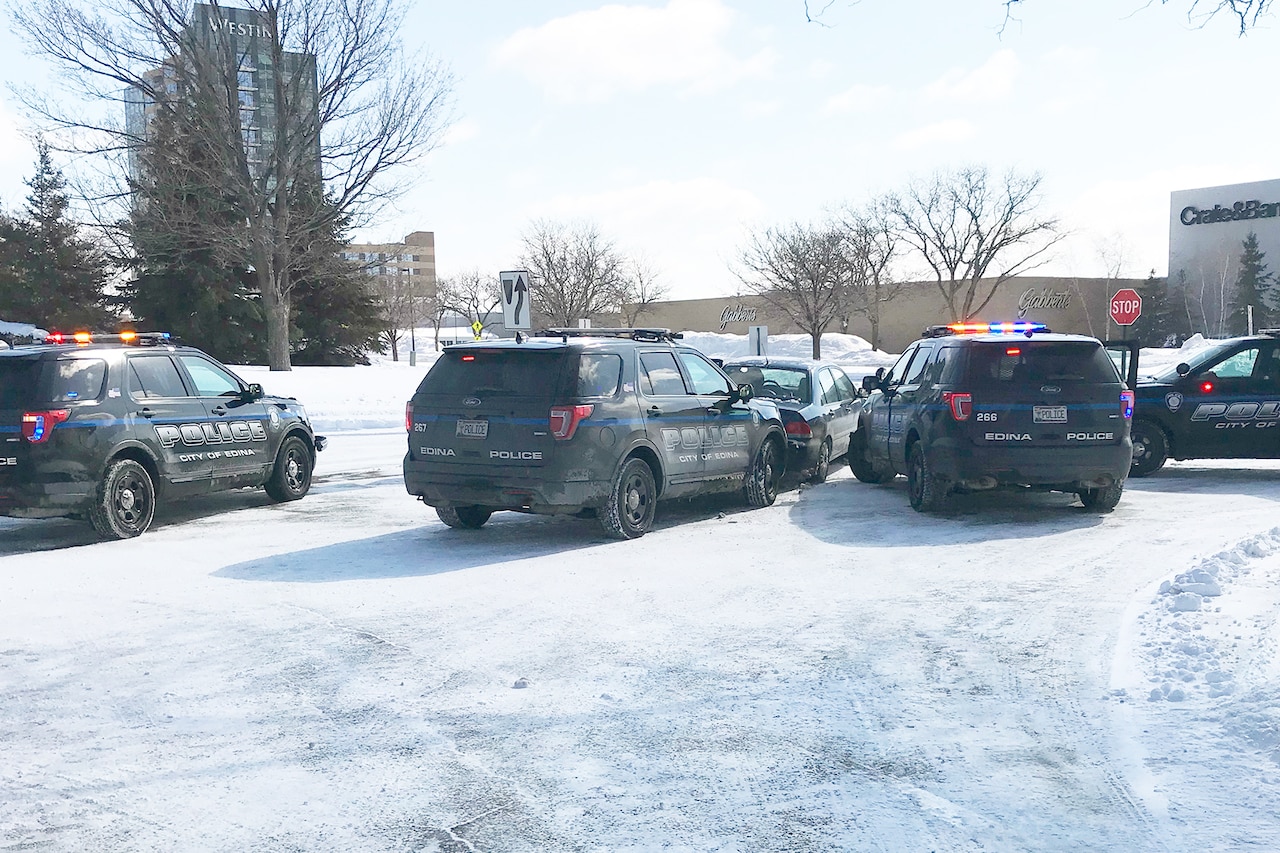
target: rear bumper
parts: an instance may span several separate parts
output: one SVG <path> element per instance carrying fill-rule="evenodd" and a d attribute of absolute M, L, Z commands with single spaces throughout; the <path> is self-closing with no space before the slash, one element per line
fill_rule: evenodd
<path fill-rule="evenodd" d="M 83 512 L 93 497 L 94 487 L 91 483 L 70 482 L 34 485 L 6 486 L 0 488 L 0 516 L 34 518 L 63 516 Z"/>
<path fill-rule="evenodd" d="M 477 505 L 486 507 L 544 514 L 571 514 L 585 508 L 599 508 L 606 503 L 612 488 L 611 481 L 588 480 L 569 482 L 551 480 L 549 471 L 542 469 L 543 476 L 537 477 L 450 472 L 439 465 L 412 460 L 406 455 L 403 466 L 406 491 L 432 506 Z"/>
<path fill-rule="evenodd" d="M 997 485 L 1019 485 L 1072 488 L 1105 486 L 1127 477 L 1132 461 L 1132 445 L 1127 435 L 1120 443 L 1077 447 L 977 447 L 948 440 L 931 447 L 929 461 L 936 475 L 958 485 L 976 488 L 988 488 Z"/>

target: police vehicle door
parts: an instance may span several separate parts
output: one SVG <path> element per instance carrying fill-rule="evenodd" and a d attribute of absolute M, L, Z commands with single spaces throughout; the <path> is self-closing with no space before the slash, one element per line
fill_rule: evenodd
<path fill-rule="evenodd" d="M 1185 448 L 1188 455 L 1211 457 L 1271 457 L 1280 453 L 1280 355 L 1275 341 L 1254 341 L 1183 379 L 1180 385 L 1185 398 L 1175 416 L 1182 419 L 1186 437 Z"/>
<path fill-rule="evenodd" d="M 872 393 L 868 401 L 869 416 L 866 428 L 868 432 L 868 456 L 870 460 L 885 463 L 889 462 L 890 417 L 891 399 L 900 383 L 899 378 L 906 369 L 919 348 L 917 344 L 912 344 L 898 359 L 882 379 L 878 391 Z"/>
<path fill-rule="evenodd" d="M 209 359 L 195 354 L 179 354 L 179 359 L 204 406 L 207 416 L 203 431 L 207 441 L 207 451 L 212 461 L 214 480 L 245 475 L 259 475 L 272 460 L 271 450 L 273 443 L 268 437 L 278 434 L 279 418 L 270 418 L 267 406 L 260 400 L 250 400 L 245 396 L 246 386 L 230 373 Z"/>
<path fill-rule="evenodd" d="M 733 392 L 733 384 L 723 373 L 701 355 L 690 351 L 678 351 L 678 359 L 685 372 L 687 382 L 698 396 L 705 415 L 705 429 L 702 445 L 704 476 L 709 479 L 727 477 L 741 478 L 751 466 L 752 426 L 758 422 L 758 414 L 753 418 L 753 410 L 744 402 L 729 403 Z"/>
<path fill-rule="evenodd" d="M 209 491 L 213 462 L 209 459 L 202 425 L 207 417 L 201 401 L 188 390 L 177 367 L 169 355 L 162 353 L 128 353 L 124 362 L 129 409 L 129 419 L 135 438 L 151 449 L 161 467 L 163 475 L 181 495 Z"/>
<path fill-rule="evenodd" d="M 645 419 L 647 433 L 663 454 L 663 462 L 669 483 L 678 484 L 698 481 L 703 477 L 702 438 L 706 420 L 701 399 L 688 391 L 672 350 L 641 351 L 639 377 L 641 389 L 643 393 L 642 412 Z"/>
<path fill-rule="evenodd" d="M 922 391 L 921 379 L 927 363 L 935 348 L 932 343 L 922 343 L 905 369 L 889 402 L 889 436 L 888 447 L 891 463 L 900 470 L 906 470 L 906 445 L 905 438 L 922 401 Z"/>

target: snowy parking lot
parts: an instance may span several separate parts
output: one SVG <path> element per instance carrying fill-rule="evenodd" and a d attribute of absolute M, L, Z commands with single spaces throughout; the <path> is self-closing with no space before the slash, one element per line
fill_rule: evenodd
<path fill-rule="evenodd" d="M 303 371 L 251 381 L 293 382 L 330 439 L 308 498 L 280 506 L 249 490 L 163 507 L 152 530 L 136 541 L 96 542 L 82 521 L 0 521 L 0 850 L 939 850 L 1280 850 L 1280 462 L 1175 462 L 1152 478 L 1130 481 L 1117 511 L 1099 516 L 1066 495 L 994 493 L 963 497 L 947 515 L 920 516 L 908 508 L 904 481 L 866 486 L 841 469 L 824 485 L 784 492 L 773 507 L 752 511 L 732 497 L 660 505 L 655 530 L 638 541 L 606 541 L 594 521 L 499 514 L 480 531 L 450 530 L 404 492 L 398 470 L 405 434 L 393 426 L 419 368 L 342 374 Z"/>

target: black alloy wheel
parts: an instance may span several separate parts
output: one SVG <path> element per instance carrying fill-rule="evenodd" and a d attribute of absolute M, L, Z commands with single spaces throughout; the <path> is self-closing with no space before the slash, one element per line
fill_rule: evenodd
<path fill-rule="evenodd" d="M 1130 476 L 1143 477 L 1155 473 L 1167 462 L 1169 450 L 1168 439 L 1163 430 L 1153 422 L 1144 420 L 1136 420 L 1132 423 L 1131 434 L 1133 453 Z"/>
<path fill-rule="evenodd" d="M 145 467 L 134 459 L 117 459 L 109 465 L 101 482 L 98 495 L 89 510 L 89 519 L 95 530 L 104 538 L 121 539 L 137 537 L 148 529 L 154 517 L 155 507 L 155 490 L 153 482 Z"/>
<path fill-rule="evenodd" d="M 925 452 L 918 442 L 909 447 L 907 463 L 908 494 L 911 507 L 920 512 L 936 512 L 944 507 L 947 495 L 946 486 L 934 475 Z"/>
<path fill-rule="evenodd" d="M 832 447 L 829 438 L 822 443 L 820 447 L 817 461 L 811 476 L 811 482 L 815 484 L 820 484 L 826 481 L 830 471 Z"/>
<path fill-rule="evenodd" d="M 482 506 L 474 505 L 460 505 L 462 506 L 437 507 L 436 512 L 441 521 L 451 528 L 460 529 L 479 529 L 488 521 L 492 514 L 492 510 Z"/>
<path fill-rule="evenodd" d="M 771 436 L 763 441 L 754 459 L 746 479 L 745 490 L 747 503 L 755 509 L 771 505 L 775 502 L 777 496 L 778 468 L 778 442 Z"/>
<path fill-rule="evenodd" d="M 625 462 L 615 477 L 608 502 L 597 515 L 605 534 L 617 539 L 634 539 L 644 535 L 651 528 L 656 510 L 657 491 L 654 476 L 648 464 L 640 458 L 632 457 Z"/>
<path fill-rule="evenodd" d="M 280 448 L 271 476 L 264 485 L 266 493 L 275 501 L 280 502 L 294 501 L 303 498 L 309 491 L 312 478 L 312 458 L 305 442 L 299 436 L 293 435 L 285 439 Z"/>

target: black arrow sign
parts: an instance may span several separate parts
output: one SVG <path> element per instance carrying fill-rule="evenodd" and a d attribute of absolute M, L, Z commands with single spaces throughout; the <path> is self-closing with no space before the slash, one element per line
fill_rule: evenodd
<path fill-rule="evenodd" d="M 516 299 L 513 314 L 513 323 L 517 326 L 521 325 L 520 314 L 522 308 L 524 304 L 525 294 L 528 288 L 522 276 L 518 276 L 514 288 Z"/>

